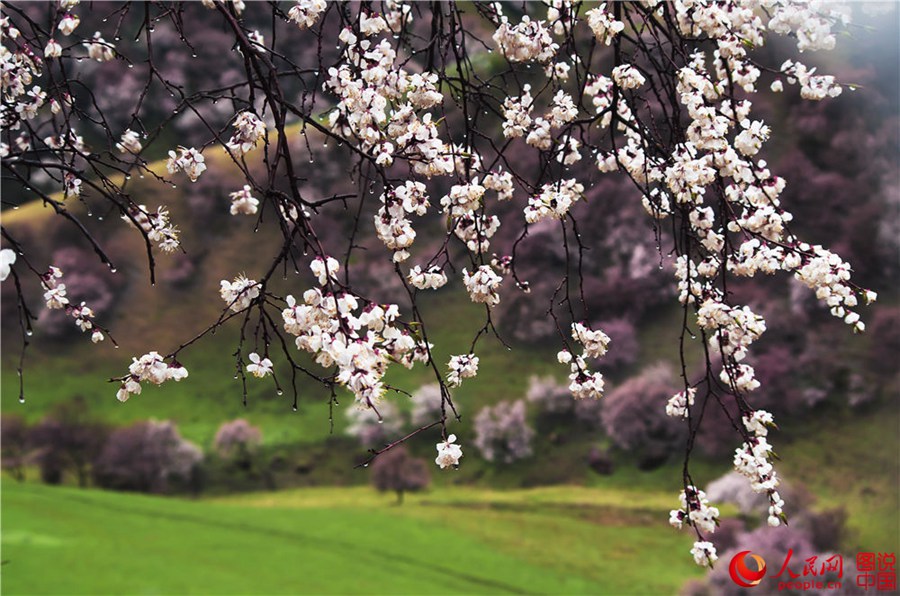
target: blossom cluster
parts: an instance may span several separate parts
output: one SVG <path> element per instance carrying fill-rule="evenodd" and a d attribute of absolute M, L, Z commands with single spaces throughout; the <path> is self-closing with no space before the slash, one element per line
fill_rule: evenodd
<path fill-rule="evenodd" d="M 252 188 L 248 185 L 244 185 L 241 190 L 230 193 L 229 197 L 231 201 L 230 210 L 231 215 L 236 215 L 241 214 L 248 215 L 252 215 L 257 213 L 259 202 L 252 194 Z"/>
<path fill-rule="evenodd" d="M 141 382 L 148 382 L 158 386 L 169 380 L 177 382 L 188 377 L 188 370 L 179 363 L 173 359 L 170 363 L 166 363 L 164 358 L 156 351 L 152 351 L 138 358 L 132 358 L 133 362 L 129 367 L 129 374 L 121 379 L 121 385 L 116 396 L 120 402 L 125 402 L 133 395 L 141 394 L 142 390 Z"/>
<path fill-rule="evenodd" d="M 140 228 L 151 242 L 155 242 L 164 253 L 174 253 L 180 246 L 178 227 L 171 223 L 167 207 L 158 207 L 155 211 L 151 211 L 144 205 L 131 206 L 126 215 L 121 216 L 123 220 Z"/>
<path fill-rule="evenodd" d="M 436 445 L 438 455 L 434 461 L 443 469 L 450 467 L 458 467 L 459 461 L 463 454 L 460 446 L 456 443 L 456 436 L 451 433 L 446 440 Z"/>
<path fill-rule="evenodd" d="M 766 495 L 769 501 L 769 507 L 768 524 L 774 527 L 780 525 L 784 518 L 783 513 L 783 507 L 784 503 L 776 489 L 779 484 L 778 476 L 771 463 L 772 449 L 767 440 L 768 428 L 775 426 L 773 417 L 770 413 L 763 410 L 758 410 L 751 412 L 745 413 L 742 418 L 743 425 L 750 435 L 748 441 L 735 451 L 734 462 L 735 470 L 742 474 L 750 481 L 750 485 L 754 492 Z"/>
<path fill-rule="evenodd" d="M 603 331 L 590 329 L 585 323 L 578 322 L 571 325 L 572 338 L 583 346 L 584 350 L 580 356 L 574 356 L 569 350 L 563 350 L 558 353 L 557 358 L 559 362 L 570 366 L 569 389 L 575 399 L 599 399 L 603 393 L 605 382 L 602 374 L 598 372 L 590 372 L 586 360 L 590 358 L 599 358 L 605 355 L 610 339 Z"/>
<path fill-rule="evenodd" d="M 63 273 L 59 268 L 51 266 L 47 272 L 41 276 L 41 282 L 44 293 L 43 297 L 47 308 L 53 310 L 64 309 L 67 315 L 71 316 L 75 321 L 76 326 L 83 332 L 91 332 L 91 339 L 93 343 L 99 343 L 105 339 L 103 332 L 95 327 L 94 319 L 95 315 L 92 309 L 87 306 L 85 302 L 81 302 L 78 306 L 72 306 L 67 295 L 66 285 L 62 283 Z M 12 261 L 6 261 L 10 264 L 16 260 L 12 257 Z"/>
<path fill-rule="evenodd" d="M 673 527 L 681 528 L 683 524 L 691 525 L 704 532 L 713 533 L 718 525 L 719 513 L 718 508 L 709 505 L 705 492 L 689 485 L 680 493 L 679 498 L 681 505 L 679 509 L 670 511 L 670 523 Z"/>
<path fill-rule="evenodd" d="M 544 185 L 541 189 L 541 193 L 531 198 L 525 210 L 525 218 L 528 223 L 535 223 L 546 218 L 563 219 L 571 207 L 584 194 L 584 186 L 575 179 L 570 179 Z"/>
<path fill-rule="evenodd" d="M 143 148 L 140 139 L 140 135 L 136 132 L 128 128 L 122 135 L 119 143 L 116 144 L 116 148 L 119 152 L 124 153 L 131 152 L 129 153 L 137 154 L 141 152 Z"/>
<path fill-rule="evenodd" d="M 338 370 L 336 381 L 353 393 L 358 403 L 366 407 L 377 406 L 385 392 L 383 377 L 392 361 L 409 368 L 416 362 L 428 362 L 430 347 L 399 326 L 399 308 L 395 305 L 364 304 L 361 299 L 349 292 L 339 293 L 324 292 L 316 287 L 303 293 L 303 302 L 299 302 L 292 296 L 286 297 L 287 307 L 281 312 L 285 331 L 294 336 L 297 348 L 313 355 L 317 363 L 324 367 L 336 366 Z M 314 260 L 311 267 L 321 286 L 333 284 L 340 265 L 334 258 Z"/>
<path fill-rule="evenodd" d="M 260 287 L 257 282 L 239 274 L 232 282 L 225 280 L 221 280 L 220 285 L 220 295 L 222 299 L 233 312 L 239 312 L 250 307 L 260 294 Z"/>
<path fill-rule="evenodd" d="M 200 152 L 193 148 L 186 148 L 180 146 L 175 150 L 168 152 L 167 169 L 171 175 L 180 171 L 184 171 L 192 182 L 196 182 L 199 177 L 207 168 L 204 157 Z"/>
<path fill-rule="evenodd" d="M 228 149 L 239 156 L 248 153 L 266 133 L 266 127 L 260 118 L 250 111 L 245 111 L 238 114 L 232 124 L 235 132 L 226 144 Z M 189 174 L 194 181 L 198 175 Z"/>
<path fill-rule="evenodd" d="M 443 286 L 447 283 L 448 279 L 446 275 L 439 267 L 433 266 L 426 270 L 422 270 L 421 266 L 415 266 L 410 271 L 407 278 L 410 284 L 420 290 L 431 289 L 437 289 Z"/>
<path fill-rule="evenodd" d="M 450 387 L 457 387 L 461 385 L 462 379 L 476 377 L 478 369 L 479 358 L 473 354 L 460 355 L 452 356 L 448 364 L 449 372 L 447 376 L 447 385 Z"/>
<path fill-rule="evenodd" d="M 299 29 L 304 29 L 312 27 L 317 21 L 319 17 L 327 8 L 327 4 L 325 0 L 298 0 L 294 6 L 289 10 L 288 15 L 290 21 L 296 24 Z"/>
<path fill-rule="evenodd" d="M 678 392 L 669 399 L 666 406 L 666 411 L 667 415 L 677 418 L 688 418 L 690 408 L 694 403 L 696 395 L 696 388 L 691 387 L 684 391 Z"/>

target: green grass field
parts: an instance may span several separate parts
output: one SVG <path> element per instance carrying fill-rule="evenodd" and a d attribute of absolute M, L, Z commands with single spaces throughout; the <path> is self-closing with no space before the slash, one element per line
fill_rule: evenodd
<path fill-rule="evenodd" d="M 686 579 L 702 574 L 686 555 L 691 537 L 665 526 L 666 495 L 624 491 L 603 491 L 572 487 L 503 492 L 467 488 L 447 489 L 409 497 L 403 507 L 394 506 L 392 495 L 381 495 L 368 488 L 297 490 L 200 502 L 3 482 L 3 589 L 7 594 L 336 593 L 674 593 Z"/>

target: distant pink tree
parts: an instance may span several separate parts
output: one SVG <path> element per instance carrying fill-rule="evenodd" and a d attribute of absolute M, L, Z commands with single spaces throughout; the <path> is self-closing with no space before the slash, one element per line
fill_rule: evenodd
<path fill-rule="evenodd" d="M 531 443 L 535 433 L 527 421 L 525 400 L 518 400 L 513 402 L 502 401 L 492 407 L 488 406 L 482 409 L 475 417 L 475 435 L 474 444 L 484 458 L 490 462 L 509 463 L 532 456 Z"/>
<path fill-rule="evenodd" d="M 214 448 L 217 454 L 224 459 L 246 459 L 258 448 L 262 440 L 262 433 L 259 427 L 254 426 L 244 419 L 235 419 L 235 420 L 223 423 L 217 431 L 214 440 Z"/>
<path fill-rule="evenodd" d="M 106 488 L 144 492 L 161 493 L 168 492 L 174 485 L 189 486 L 195 478 L 203 459 L 203 453 L 198 447 L 182 438 L 175 424 L 169 421 L 143 421 L 113 431 L 94 464 L 94 476 L 98 484 Z"/>
<path fill-rule="evenodd" d="M 629 452 L 637 453 L 642 466 L 651 467 L 661 465 L 684 441 L 687 432 L 677 419 L 667 415 L 663 406 L 676 390 L 676 382 L 671 367 L 667 364 L 660 363 L 647 368 L 613 389 L 605 398 L 601 416 L 606 433 L 618 447 Z"/>
<path fill-rule="evenodd" d="M 400 446 L 385 453 L 383 457 L 376 458 L 371 467 L 371 480 L 376 489 L 383 492 L 392 491 L 397 494 L 397 504 L 402 504 L 405 492 L 416 492 L 424 489 L 430 484 L 430 476 L 428 464 L 425 460 L 412 457 L 405 446 Z"/>

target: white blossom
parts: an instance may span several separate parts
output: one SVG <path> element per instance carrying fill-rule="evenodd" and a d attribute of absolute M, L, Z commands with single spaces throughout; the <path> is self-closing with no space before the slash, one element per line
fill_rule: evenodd
<path fill-rule="evenodd" d="M 116 144 L 116 149 L 122 153 L 130 152 L 131 153 L 136 154 L 140 153 L 142 149 L 142 145 L 140 141 L 140 135 L 136 132 L 128 128 L 122 135 L 119 143 Z"/>
<path fill-rule="evenodd" d="M 95 33 L 90 42 L 85 42 L 83 45 L 87 48 L 89 57 L 94 60 L 101 62 L 109 61 L 115 59 L 115 52 L 112 46 L 102 38 L 100 32 L 95 32 Z"/>
<path fill-rule="evenodd" d="M 687 418 L 689 413 L 690 406 L 693 406 L 696 394 L 696 388 L 691 387 L 684 391 L 678 392 L 667 402 L 666 409 L 667 415 L 678 418 Z"/>
<path fill-rule="evenodd" d="M 199 177 L 207 168 L 204 157 L 200 152 L 193 148 L 187 148 L 179 146 L 175 151 L 168 151 L 167 170 L 170 174 L 174 174 L 180 170 L 184 171 L 192 182 L 196 182 Z"/>
<path fill-rule="evenodd" d="M 705 541 L 698 541 L 694 543 L 691 553 L 697 565 L 704 567 L 711 567 L 718 558 L 715 547 L 712 543 Z"/>
<path fill-rule="evenodd" d="M 220 296 L 229 308 L 234 312 L 238 312 L 247 308 L 251 305 L 253 301 L 259 297 L 260 291 L 259 285 L 256 281 L 249 279 L 242 275 L 240 275 L 231 282 L 223 279 L 220 283 Z"/>
<path fill-rule="evenodd" d="M 317 21 L 319 17 L 327 8 L 327 4 L 325 0 L 298 0 L 294 6 L 288 11 L 289 20 L 295 23 L 300 30 L 312 27 Z"/>
<path fill-rule="evenodd" d="M 559 47 L 552 39 L 550 32 L 546 27 L 544 21 L 533 21 L 528 15 L 524 15 L 521 22 L 514 26 L 510 25 L 506 17 L 502 17 L 501 25 L 493 35 L 493 40 L 504 55 L 512 62 L 534 62 L 545 63 L 552 59 Z"/>
<path fill-rule="evenodd" d="M 44 55 L 45 59 L 58 58 L 62 55 L 62 46 L 52 38 L 48 42 L 44 51 Z"/>
<path fill-rule="evenodd" d="M 0 282 L 5 281 L 11 272 L 11 267 L 15 262 L 17 258 L 17 255 L 15 251 L 11 249 L 2 249 L 0 252 Z"/>
<path fill-rule="evenodd" d="M 248 354 L 248 357 L 251 362 L 246 368 L 249 373 L 258 378 L 262 378 L 272 373 L 273 362 L 268 358 L 262 358 L 255 352 Z"/>
<path fill-rule="evenodd" d="M 612 73 L 612 77 L 616 84 L 625 89 L 634 89 L 643 85 L 646 81 L 645 77 L 641 74 L 639 70 L 630 64 L 621 64 L 613 69 Z"/>
<path fill-rule="evenodd" d="M 452 434 L 447 437 L 446 441 L 436 444 L 438 454 L 434 462 L 443 469 L 450 467 L 457 467 L 459 464 L 459 460 L 463 455 L 460 445 L 456 444 L 456 436 Z"/>
<path fill-rule="evenodd" d="M 252 196 L 252 188 L 248 185 L 244 185 L 242 189 L 229 194 L 231 202 L 230 211 L 231 215 L 239 215 L 237 214 L 251 215 L 256 214 L 258 209 L 259 200 Z"/>
<path fill-rule="evenodd" d="M 310 269 L 316 277 L 320 285 L 325 286 L 329 279 L 337 282 L 336 275 L 339 270 L 340 266 L 337 260 L 331 257 L 324 258 L 318 257 L 310 263 Z"/>
<path fill-rule="evenodd" d="M 226 144 L 229 149 L 238 155 L 243 155 L 250 151 L 266 133 L 266 126 L 256 115 L 248 111 L 244 111 L 237 115 L 232 124 L 235 132 Z"/>
<path fill-rule="evenodd" d="M 458 387 L 464 378 L 471 378 L 477 375 L 479 358 L 473 354 L 452 356 L 448 365 L 450 371 L 447 376 L 447 384 L 451 387 Z"/>
<path fill-rule="evenodd" d="M 463 269 L 463 281 L 472 302 L 486 304 L 490 306 L 495 306 L 500 302 L 500 297 L 498 291 L 502 278 L 494 272 L 490 265 L 482 265 L 475 272 L 470 275 L 467 269 Z"/>
<path fill-rule="evenodd" d="M 437 266 L 430 267 L 427 271 L 423 271 L 421 267 L 417 265 L 411 269 L 407 277 L 408 282 L 418 289 L 422 290 L 429 289 L 438 289 L 447 283 L 448 279 L 445 273 Z"/>
<path fill-rule="evenodd" d="M 614 19 L 606 10 L 606 2 L 584 13 L 588 20 L 588 24 L 593 32 L 598 42 L 607 46 L 611 44 L 613 37 L 624 29 L 624 23 Z"/>
<path fill-rule="evenodd" d="M 65 36 L 70 35 L 80 23 L 80 18 L 76 15 L 67 12 L 60 21 L 57 28 Z"/>

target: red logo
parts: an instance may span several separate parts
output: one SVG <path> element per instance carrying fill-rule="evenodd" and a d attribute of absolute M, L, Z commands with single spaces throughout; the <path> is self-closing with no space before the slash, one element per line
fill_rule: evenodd
<path fill-rule="evenodd" d="M 753 554 L 748 550 L 739 553 L 732 558 L 729 567 L 730 576 L 737 585 L 747 588 L 753 587 L 759 584 L 765 575 L 766 569 L 766 565 L 764 559 L 758 555 Z M 751 570 L 747 563 L 748 558 L 754 560 L 757 570 Z"/>

